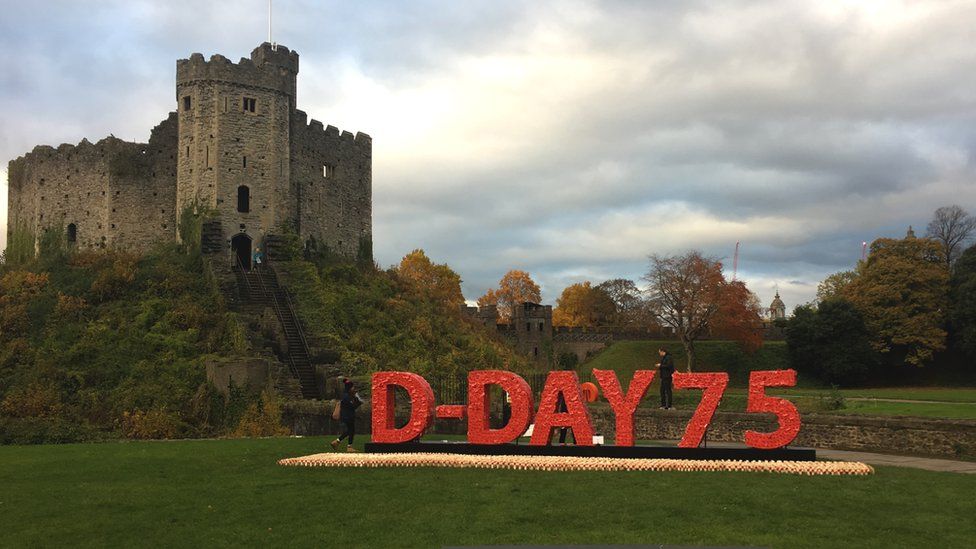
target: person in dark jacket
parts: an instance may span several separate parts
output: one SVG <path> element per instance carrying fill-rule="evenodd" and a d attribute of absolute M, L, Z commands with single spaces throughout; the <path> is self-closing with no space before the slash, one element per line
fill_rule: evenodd
<path fill-rule="evenodd" d="M 672 377 L 675 370 L 673 360 L 670 354 L 664 347 L 659 348 L 660 361 L 656 366 L 658 367 L 661 384 L 660 390 L 661 402 L 660 409 L 670 409 L 672 406 Z"/>
<path fill-rule="evenodd" d="M 344 390 L 343 397 L 340 402 L 340 419 L 341 429 L 339 438 L 331 442 L 332 450 L 337 450 L 340 443 L 344 438 L 348 438 L 347 445 L 347 452 L 356 452 L 353 446 L 355 431 L 356 410 L 363 402 L 359 396 L 356 388 L 350 380 L 344 381 Z"/>

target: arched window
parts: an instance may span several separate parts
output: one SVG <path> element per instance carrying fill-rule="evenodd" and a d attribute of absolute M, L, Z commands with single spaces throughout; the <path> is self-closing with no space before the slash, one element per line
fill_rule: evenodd
<path fill-rule="evenodd" d="M 237 211 L 243 213 L 249 213 L 249 203 L 250 199 L 249 194 L 249 188 L 243 185 L 238 187 L 238 192 Z"/>
<path fill-rule="evenodd" d="M 75 243 L 77 239 L 77 230 L 76 225 L 74 223 L 67 225 L 67 243 Z"/>

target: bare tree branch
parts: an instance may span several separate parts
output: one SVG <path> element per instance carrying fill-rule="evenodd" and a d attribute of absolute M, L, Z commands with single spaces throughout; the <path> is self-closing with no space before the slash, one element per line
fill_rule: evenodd
<path fill-rule="evenodd" d="M 950 268 L 962 252 L 966 243 L 976 230 L 976 217 L 970 215 L 958 205 L 937 208 L 927 228 L 927 236 L 939 242 L 943 248 L 945 264 Z"/>

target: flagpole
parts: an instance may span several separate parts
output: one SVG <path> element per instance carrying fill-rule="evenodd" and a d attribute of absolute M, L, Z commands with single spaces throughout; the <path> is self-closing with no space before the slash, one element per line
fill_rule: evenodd
<path fill-rule="evenodd" d="M 272 39 L 272 0 L 268 0 L 268 41 L 274 48 L 274 43 Z"/>

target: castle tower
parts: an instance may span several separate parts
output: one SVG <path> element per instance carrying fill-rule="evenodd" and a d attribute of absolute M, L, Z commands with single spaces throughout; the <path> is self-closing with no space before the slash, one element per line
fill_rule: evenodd
<path fill-rule="evenodd" d="M 552 349 L 552 306 L 528 302 L 524 302 L 513 307 L 511 326 L 520 352 L 538 361 L 549 360 Z"/>
<path fill-rule="evenodd" d="M 297 228 L 297 199 L 290 183 L 291 120 L 296 107 L 296 85 L 299 66 L 298 54 L 283 47 L 264 43 L 236 64 L 221 55 L 213 55 L 208 62 L 198 52 L 177 62 L 176 98 L 178 103 L 177 188 L 177 212 L 179 216 L 187 207 L 199 211 L 213 211 L 220 224 L 222 236 L 245 265 L 249 265 L 254 247 L 263 247 L 264 235 Z"/>

